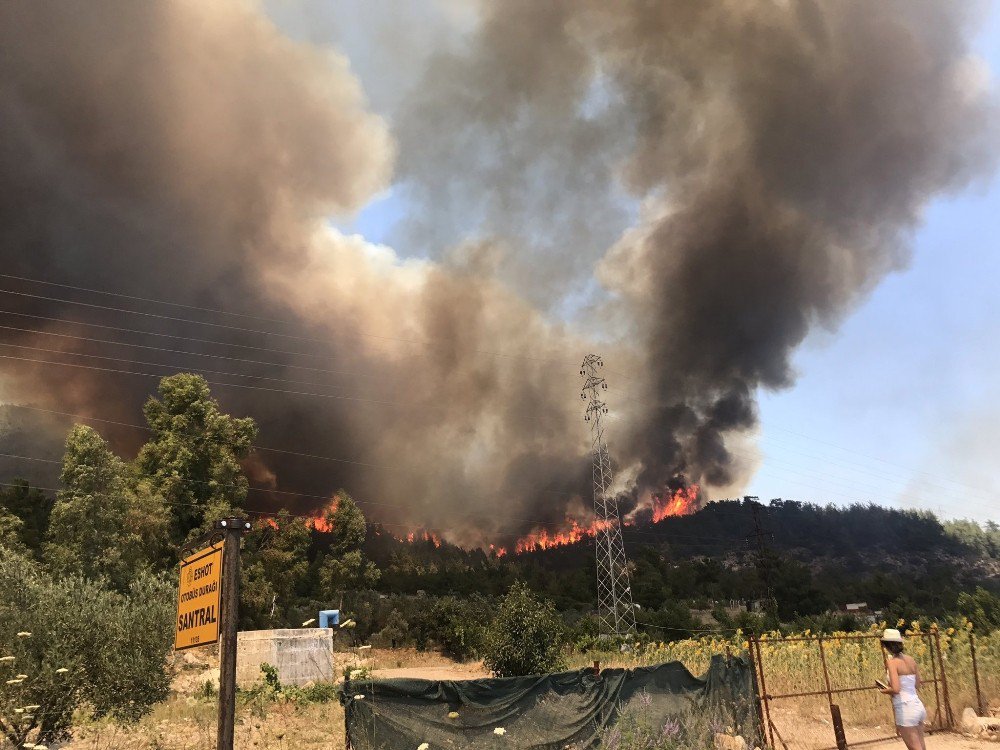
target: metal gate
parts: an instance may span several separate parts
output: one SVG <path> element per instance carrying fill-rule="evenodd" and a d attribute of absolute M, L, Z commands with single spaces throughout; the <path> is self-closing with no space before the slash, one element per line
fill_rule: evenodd
<path fill-rule="evenodd" d="M 825 696 L 830 712 L 833 745 L 821 750 L 839 750 L 896 739 L 896 733 L 847 742 L 840 702 L 843 696 L 877 691 L 874 681 L 876 674 L 868 684 L 839 684 L 828 666 L 828 648 L 830 644 L 853 641 L 858 643 L 858 654 L 868 641 L 881 653 L 882 664 L 886 667 L 886 657 L 881 647 L 879 633 L 830 635 L 814 635 L 767 639 L 751 636 L 748 643 L 758 687 L 760 720 L 770 747 L 791 750 L 772 717 L 775 701 Z M 822 688 L 815 690 L 795 690 L 787 692 L 771 693 L 768 689 L 768 667 L 764 652 L 764 645 L 776 653 L 783 649 L 805 650 L 803 656 L 808 657 L 814 646 L 813 657 L 817 657 L 822 674 Z M 921 681 L 926 686 L 933 686 L 933 705 L 927 705 L 931 719 L 931 732 L 952 728 L 955 724 L 949 697 L 948 681 L 938 631 L 934 629 L 929 632 L 909 634 L 911 642 L 916 641 L 924 646 L 922 650 L 928 657 L 930 675 L 926 676 L 921 669 Z M 978 671 L 975 676 L 978 694 Z M 890 708 L 887 712 L 893 727 Z M 973 649 L 973 664 L 975 669 L 975 653 Z M 970 645 L 974 650 L 974 640 L 970 640 Z"/>

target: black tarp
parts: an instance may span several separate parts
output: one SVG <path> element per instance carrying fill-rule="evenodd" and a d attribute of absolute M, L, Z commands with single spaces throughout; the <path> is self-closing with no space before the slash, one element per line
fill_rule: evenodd
<path fill-rule="evenodd" d="M 579 749 L 600 747 L 600 739 L 627 709 L 641 713 L 642 720 L 652 727 L 663 727 L 669 720 L 687 727 L 697 724 L 709 744 L 713 733 L 729 730 L 743 735 L 753 747 L 759 734 L 755 683 L 748 658 L 715 656 L 705 677 L 694 677 L 679 661 L 631 669 L 603 669 L 598 677 L 590 669 L 537 676 L 459 681 L 400 679 L 347 682 L 342 696 L 349 738 L 354 750 L 416 750 L 425 742 L 429 748 L 498 748 Z"/>

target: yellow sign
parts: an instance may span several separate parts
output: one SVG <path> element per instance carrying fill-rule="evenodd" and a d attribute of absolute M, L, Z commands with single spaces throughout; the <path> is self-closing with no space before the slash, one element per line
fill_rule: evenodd
<path fill-rule="evenodd" d="M 179 594 L 175 638 L 175 649 L 180 650 L 218 642 L 219 637 L 221 576 L 223 560 L 223 542 L 218 542 L 187 557 L 181 561 Z"/>

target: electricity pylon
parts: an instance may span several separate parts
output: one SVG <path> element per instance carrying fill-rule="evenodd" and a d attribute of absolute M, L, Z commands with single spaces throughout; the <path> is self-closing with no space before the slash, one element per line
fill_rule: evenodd
<path fill-rule="evenodd" d="M 588 401 L 585 418 L 590 423 L 592 436 L 596 560 L 598 614 L 602 636 L 627 636 L 635 633 L 635 618 L 630 586 L 628 566 L 623 543 L 617 499 L 611 494 L 612 470 L 607 444 L 604 437 L 603 415 L 609 411 L 601 398 L 601 391 L 607 390 L 607 382 L 598 374 L 603 363 L 598 355 L 588 354 L 583 361 L 580 372 L 584 379 L 581 398 Z"/>

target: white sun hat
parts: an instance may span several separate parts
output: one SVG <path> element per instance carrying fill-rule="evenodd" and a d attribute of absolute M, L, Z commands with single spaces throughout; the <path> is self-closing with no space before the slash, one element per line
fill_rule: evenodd
<path fill-rule="evenodd" d="M 903 637 L 898 629 L 885 629 L 881 639 L 882 642 L 903 643 Z"/>

